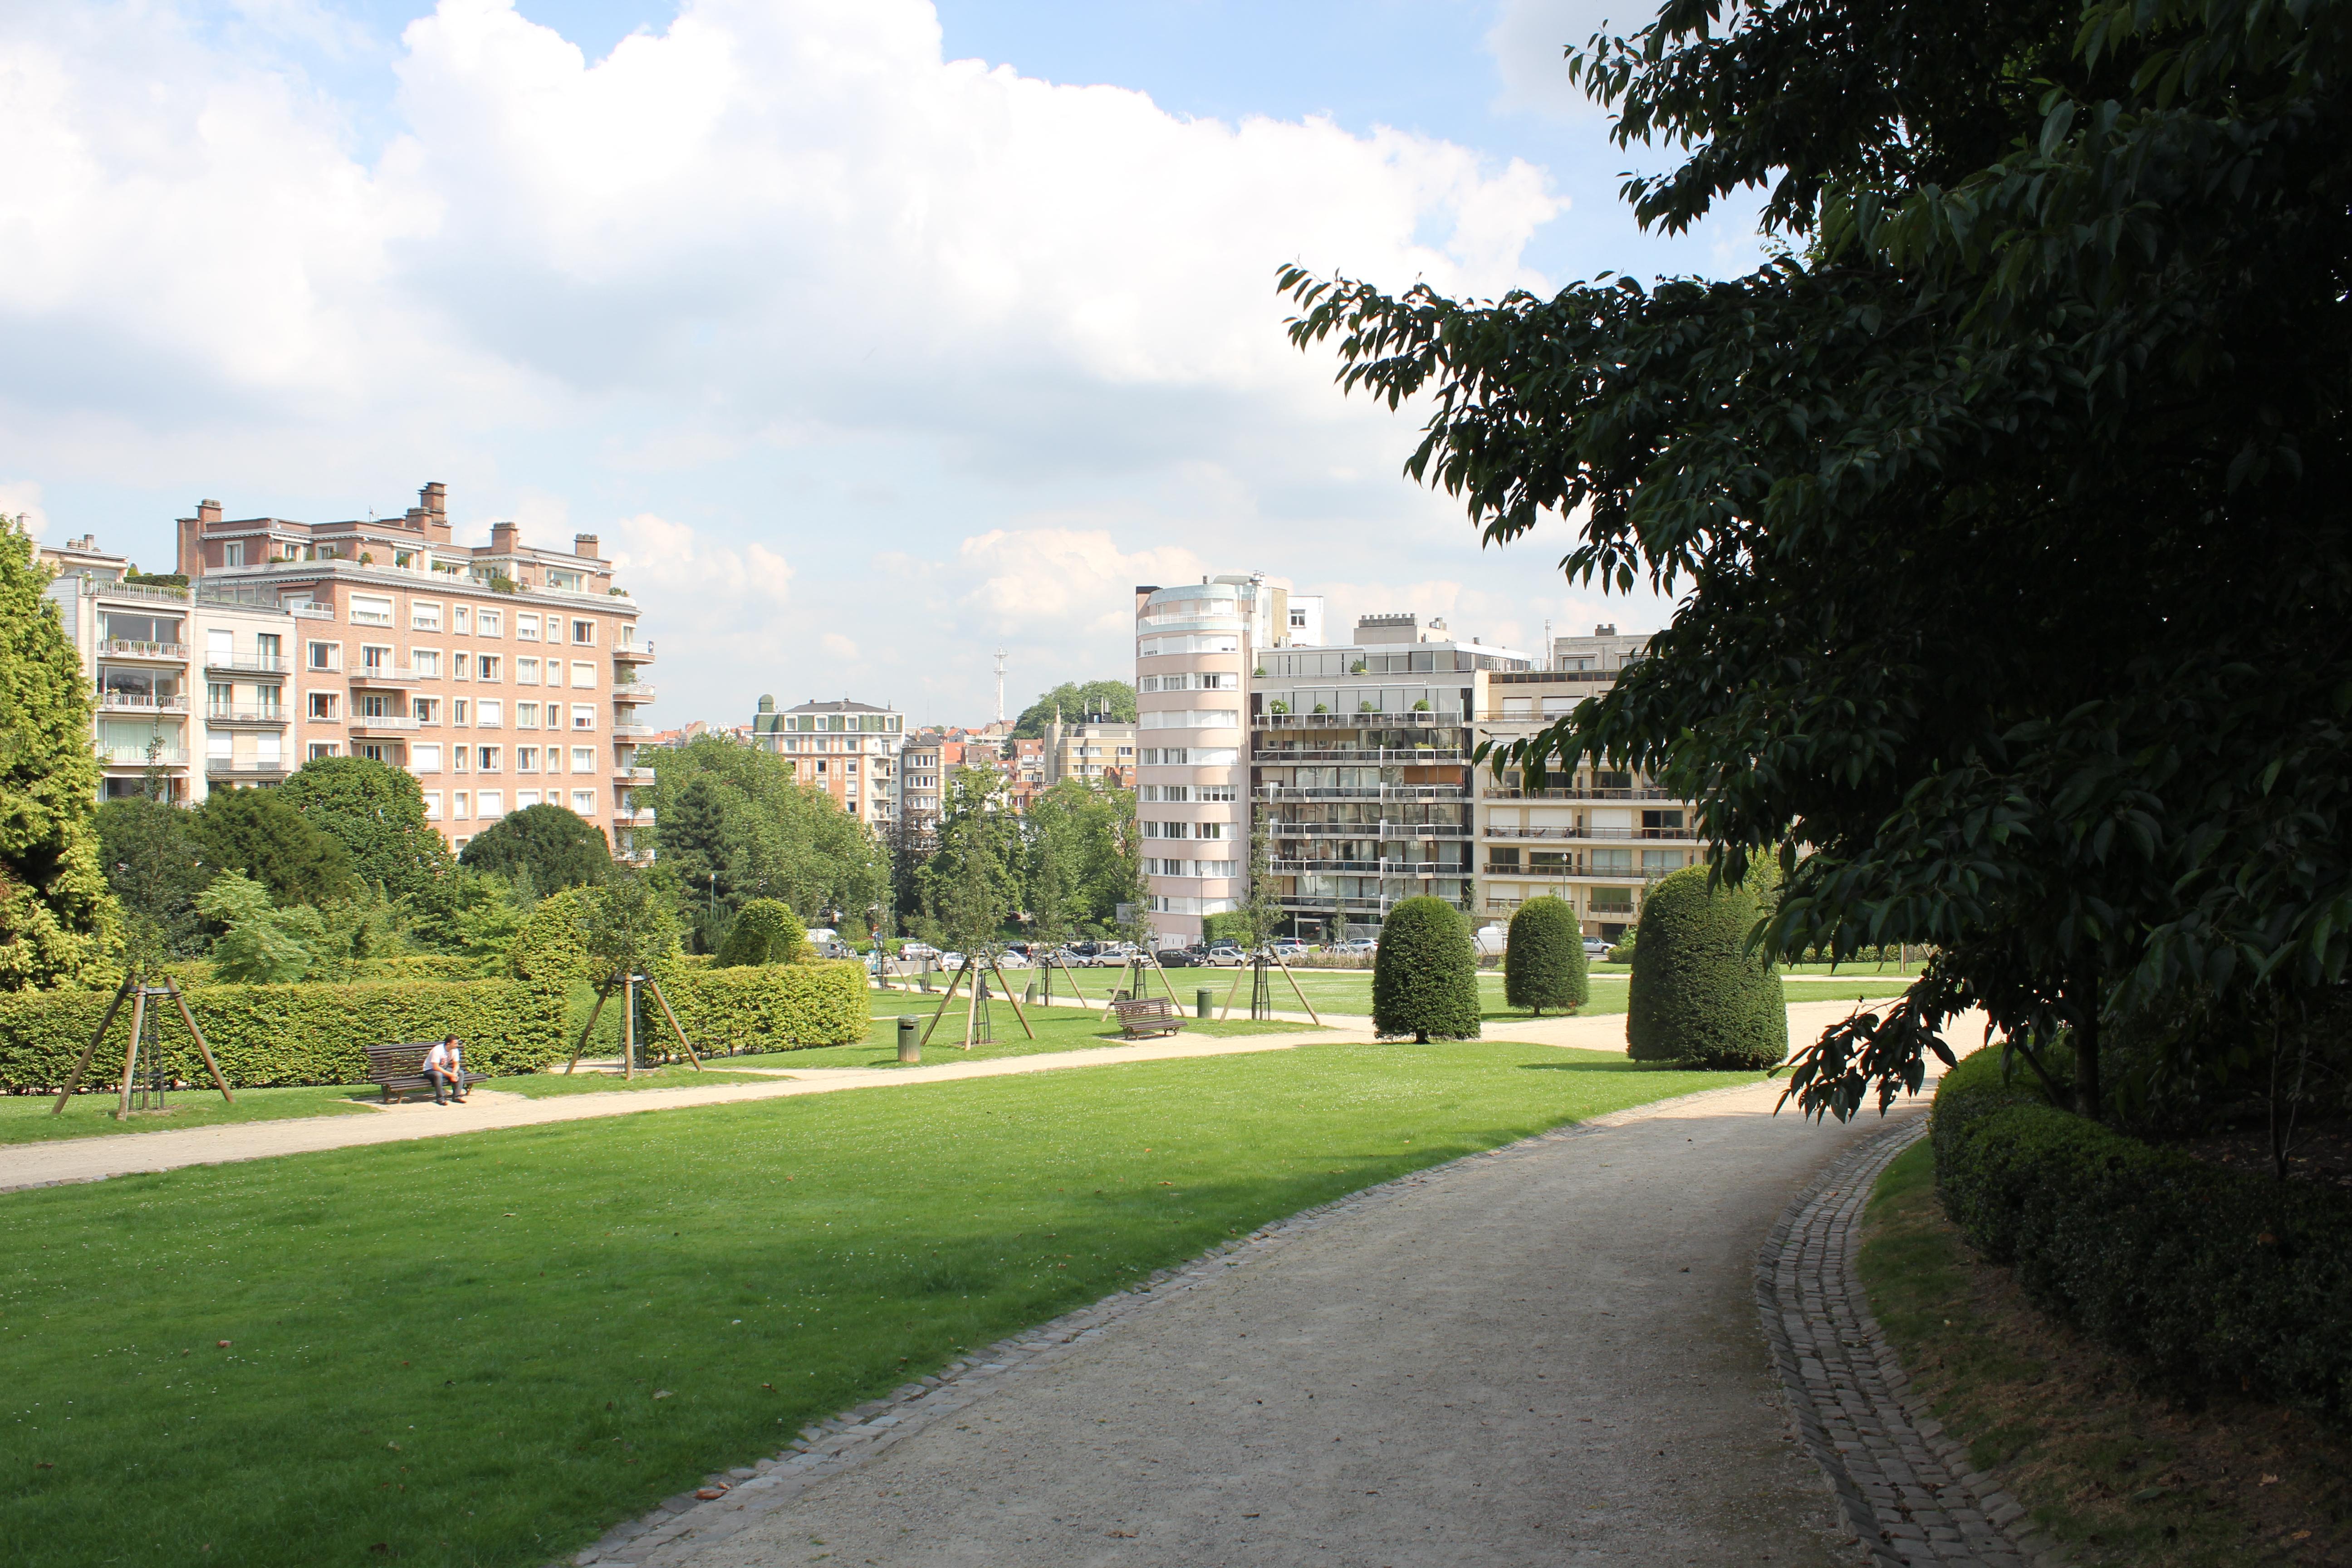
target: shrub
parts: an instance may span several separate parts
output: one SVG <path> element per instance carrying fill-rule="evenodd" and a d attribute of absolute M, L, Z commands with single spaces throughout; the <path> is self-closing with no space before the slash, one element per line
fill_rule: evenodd
<path fill-rule="evenodd" d="M 2140 1363 L 2159 1382 L 2192 1394 L 2218 1386 L 2308 1409 L 2340 1426 L 2352 1426 L 2352 1200 L 2342 1194 L 2229 1171 L 2127 1136 L 2049 1104 L 2036 1087 L 2003 1081 L 1999 1050 L 1987 1048 L 1964 1060 L 1938 1087 L 1931 1125 L 1939 1195 L 1960 1231 L 1992 1262 L 2014 1265 L 2021 1286 L 2038 1303 Z"/>
<path fill-rule="evenodd" d="M 679 1023 L 698 1051 L 772 1050 L 845 1044 L 865 1038 L 869 1029 L 866 973 L 862 963 L 845 961 L 697 970 L 673 960 L 660 965 L 659 982 Z M 656 1023 L 656 1044 L 667 1028 Z"/>
<path fill-rule="evenodd" d="M 443 984 L 404 981 L 381 984 L 198 986 L 185 991 L 191 1011 L 232 1088 L 366 1082 L 365 1045 L 457 1036 L 467 1043 L 468 1065 L 491 1073 L 524 1072 L 564 1058 L 562 993 L 507 980 Z M 0 1087 L 12 1091 L 62 1087 L 102 1016 L 112 994 L 89 990 L 0 995 Z M 165 1002 L 161 1026 L 151 1026 L 163 1050 L 167 1071 L 192 1083 L 208 1080 L 175 1011 Z M 118 1081 L 129 1027 L 125 1005 L 85 1077 L 85 1085 Z"/>
<path fill-rule="evenodd" d="M 508 945 L 507 961 L 509 971 L 516 978 L 557 989 L 579 980 L 605 978 L 590 973 L 594 968 L 588 952 L 588 895 L 582 889 L 567 889 L 542 900 Z"/>
<path fill-rule="evenodd" d="M 1641 911 L 1629 988 L 1626 1033 L 1629 1055 L 1641 1061 L 1675 1061 L 1706 1069 L 1748 1069 L 1781 1062 L 1788 1050 L 1786 1011 L 1779 975 L 1759 952 L 1749 951 L 1746 940 L 1758 917 L 1758 900 L 1744 888 L 1709 888 L 1707 867 L 1692 867 L 1666 877 L 1654 887 Z"/>
<path fill-rule="evenodd" d="M 1630 963 L 1636 950 L 1638 931 L 1629 929 L 1618 941 L 1608 949 L 1604 958 L 1607 962 Z"/>
<path fill-rule="evenodd" d="M 509 879 L 520 871 L 528 871 L 535 887 L 545 890 L 599 885 L 612 874 L 614 864 L 604 831 L 561 805 L 537 805 L 510 813 L 470 839 L 459 860 L 467 868 Z"/>
<path fill-rule="evenodd" d="M 1475 952 L 1465 921 L 1453 905 L 1433 897 L 1403 900 L 1391 910 L 1383 925 L 1373 967 L 1372 1006 L 1375 1034 L 1384 1037 L 1412 1035 L 1417 1040 L 1479 1037 L 1481 1027 Z"/>
<path fill-rule="evenodd" d="M 810 962 L 814 954 L 806 939 L 804 923 L 786 903 L 774 899 L 757 899 L 748 902 L 738 914 L 717 956 L 718 965 L 725 967 Z"/>
<path fill-rule="evenodd" d="M 269 788 L 215 790 L 195 810 L 195 830 L 206 863 L 215 872 L 238 870 L 265 884 L 273 901 L 281 906 L 320 903 L 350 894 L 353 881 L 350 855 L 342 842 L 321 830 Z"/>
<path fill-rule="evenodd" d="M 1539 1016 L 1546 1007 L 1570 1012 L 1589 1000 L 1589 973 L 1580 924 L 1571 904 L 1557 897 L 1538 897 L 1523 903 L 1510 921 L 1504 960 L 1505 994 L 1511 1006 L 1530 1008 Z"/>

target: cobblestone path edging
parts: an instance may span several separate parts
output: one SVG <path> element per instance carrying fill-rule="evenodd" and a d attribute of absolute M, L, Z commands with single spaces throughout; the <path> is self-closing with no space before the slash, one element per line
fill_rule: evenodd
<path fill-rule="evenodd" d="M 2055 1542 L 2042 1534 L 2011 1535 L 2024 1518 L 2024 1509 L 1969 1463 L 1967 1454 L 1909 1394 L 1908 1380 L 1867 1307 L 1857 1272 L 1862 1214 L 1878 1178 L 1891 1162 L 1927 1131 L 1927 1116 L 1915 1115 L 1847 1152 L 1788 1206 L 1759 1253 L 1755 1282 L 1763 1327 L 1804 1444 L 1827 1475 L 1843 1517 L 1877 1567 L 2052 1568 L 2067 1561 Z"/>
<path fill-rule="evenodd" d="M 707 1546 L 737 1534 L 833 1475 L 853 1468 L 909 1436 L 986 1397 L 1003 1379 L 1042 1373 L 1122 1321 L 1176 1300 L 1227 1269 L 1268 1257 L 1307 1231 L 1389 1201 L 1473 1163 L 1526 1155 L 1548 1146 L 1708 1099 L 1754 1091 L 1753 1083 L 1702 1091 L 1613 1112 L 1423 1170 L 1290 1215 L 1030 1331 L 1013 1336 L 892 1394 L 804 1428 L 786 1451 L 751 1466 L 710 1477 L 701 1489 L 671 1497 L 648 1515 L 619 1525 L 568 1561 L 575 1565 L 628 1564 L 649 1568 L 679 1568 Z"/>

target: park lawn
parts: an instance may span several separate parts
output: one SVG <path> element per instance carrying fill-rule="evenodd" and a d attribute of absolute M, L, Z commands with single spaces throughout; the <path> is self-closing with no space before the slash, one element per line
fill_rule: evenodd
<path fill-rule="evenodd" d="M 1370 973 L 1367 971 L 1296 971 L 1292 972 L 1317 1009 L 1341 1016 L 1365 1016 L 1370 1013 Z M 1799 1002 L 1884 998 L 1901 994 L 1909 983 L 1898 975 L 1839 975 L 1832 977 L 1784 976 L 1786 1000 Z M 1630 976 L 1622 966 L 1612 966 L 1613 973 L 1596 968 L 1589 978 L 1589 1003 L 1577 1010 L 1580 1016 L 1624 1012 Z M 1482 1017 L 1489 1022 L 1525 1018 L 1530 1016 L 1506 1003 L 1503 978 L 1498 971 L 1479 972 Z M 1297 1012 L 1299 1002 L 1278 974 L 1272 976 L 1276 1011 Z M 1246 979 L 1235 1011 L 1246 1010 Z M 1225 991 L 1220 986 L 1216 997 L 1222 1005 Z M 1175 971 L 1171 978 L 1198 971 Z M 1179 994 L 1191 999 L 1180 983 Z"/>
<path fill-rule="evenodd" d="M 632 1078 L 624 1078 L 616 1066 L 590 1068 L 584 1065 L 572 1073 L 565 1074 L 560 1066 L 547 1072 L 511 1076 L 490 1080 L 478 1087 L 536 1099 L 593 1093 L 633 1092 L 653 1089 L 689 1088 L 737 1082 L 772 1081 L 772 1075 L 729 1071 L 716 1065 L 698 1071 L 689 1064 L 641 1069 Z"/>
<path fill-rule="evenodd" d="M 50 1115 L 55 1095 L 0 1095 L 0 1143 L 167 1131 L 174 1129 L 299 1117 L 374 1114 L 358 1100 L 379 1095 L 373 1086 L 331 1086 L 236 1089 L 234 1106 L 224 1101 L 216 1089 L 173 1090 L 163 1111 L 133 1111 L 129 1121 L 115 1121 L 116 1092 L 76 1094 L 68 1100 L 63 1114 Z"/>
<path fill-rule="evenodd" d="M 101 1564 L 548 1563 L 711 1473 L 777 1451 L 802 1426 L 1281 1216 L 1409 1172 L 1611 1110 L 1754 1078 L 1643 1068 L 1613 1055 L 1495 1043 L 1381 1046 L 1339 1043 L 1281 1051 L 687 1110 L 229 1164 L 17 1193 L 0 1200 L 0 1355 L 10 1386 L 0 1528 L 15 1568 Z"/>
<path fill-rule="evenodd" d="M 962 1006 L 950 1006 L 922 1051 L 924 1065 L 1103 1047 L 1125 1043 L 1115 1020 L 1104 1022 L 1099 1006 L 1082 1009 L 1065 1005 L 1025 1007 L 1028 1020 L 1037 1037 L 1028 1039 L 1005 1000 L 992 1001 L 995 1039 L 965 1050 L 961 1045 L 966 1015 Z M 803 1047 L 718 1058 L 718 1062 L 751 1060 L 772 1068 L 897 1067 L 897 1018 L 910 1016 L 928 1026 L 940 999 L 876 992 L 869 996 L 873 1022 L 866 1041 L 829 1047 Z M 1240 1017 L 1222 1024 L 1188 1018 L 1182 1033 L 1223 1037 L 1268 1033 L 1299 1033 L 1309 1026 L 1283 1021 L 1254 1022 Z"/>

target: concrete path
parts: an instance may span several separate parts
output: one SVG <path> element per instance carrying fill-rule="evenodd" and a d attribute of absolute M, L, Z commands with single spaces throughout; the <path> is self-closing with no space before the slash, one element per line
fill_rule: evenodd
<path fill-rule="evenodd" d="M 958 1377 L 827 1432 L 811 1451 L 764 1463 L 725 1498 L 626 1526 L 575 1561 L 666 1568 L 771 1568 L 823 1562 L 907 1567 L 1401 1568 L 1853 1563 L 1855 1550 L 1820 1473 L 1800 1452 L 1758 1327 L 1757 1249 L 1792 1195 L 1881 1121 L 1822 1127 L 1771 1110 L 1780 1089 L 1770 1084 L 1715 1091 L 1612 1116 L 1423 1173 L 1276 1227 L 1156 1287 L 1140 1309 L 1118 1297 L 984 1354 Z"/>

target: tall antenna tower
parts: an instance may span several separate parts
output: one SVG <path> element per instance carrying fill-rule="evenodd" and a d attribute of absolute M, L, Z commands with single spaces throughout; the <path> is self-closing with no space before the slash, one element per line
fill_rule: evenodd
<path fill-rule="evenodd" d="M 1553 650 L 1552 620 L 1547 616 L 1543 623 L 1543 637 L 1540 668 L 1548 672 L 1554 668 Z"/>
<path fill-rule="evenodd" d="M 1005 720 L 1004 688 L 1007 653 L 1000 647 L 994 654 L 994 670 L 996 685 L 995 718 L 1000 723 Z"/>

